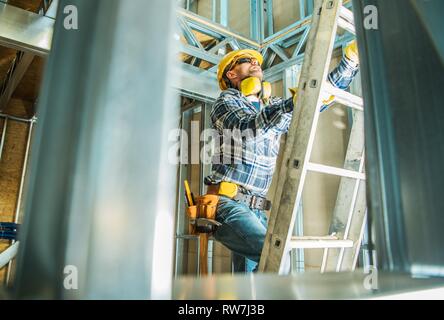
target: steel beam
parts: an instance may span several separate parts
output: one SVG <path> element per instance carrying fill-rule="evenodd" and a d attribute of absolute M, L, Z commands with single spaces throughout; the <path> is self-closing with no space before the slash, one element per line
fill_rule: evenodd
<path fill-rule="evenodd" d="M 79 9 L 79 30 L 71 31 L 64 29 L 62 20 L 57 19 L 53 51 L 48 60 L 47 71 L 39 102 L 40 125 L 36 127 L 32 150 L 29 184 L 19 254 L 16 288 L 16 298 L 66 299 L 171 299 L 174 235 L 174 202 L 171 197 L 175 192 L 175 168 L 168 160 L 168 144 L 163 139 L 177 124 L 179 105 L 171 89 L 172 67 L 178 52 L 173 43 L 174 25 L 174 1 L 154 0 L 97 0 L 93 1 L 61 0 L 60 5 L 73 4 Z M 77 270 L 78 290 L 72 290 L 65 285 L 66 266 L 73 266 Z"/>
<path fill-rule="evenodd" d="M 258 42 L 261 43 L 262 43 L 265 37 L 264 36 L 265 29 L 264 20 L 264 0 L 258 0 L 257 4 L 258 6 L 257 13 L 258 33 L 259 39 L 258 37 Z"/>
<path fill-rule="evenodd" d="M 183 9 L 177 9 L 176 14 L 185 21 L 188 36 L 195 30 L 212 37 L 222 42 L 227 39 L 231 39 L 230 43 L 234 49 L 249 48 L 259 50 L 271 45 L 275 45 L 285 49 L 295 44 L 299 44 L 296 51 L 298 54 L 285 61 L 274 66 L 265 73 L 266 78 L 270 81 L 276 81 L 282 79 L 282 72 L 287 68 L 295 64 L 301 64 L 303 57 L 300 52 L 304 40 L 307 34 L 306 29 L 311 24 L 311 15 L 268 37 L 260 43 L 238 34 L 234 32 L 222 25 L 214 22 Z M 0 43 L 7 46 L 15 46 L 15 48 L 25 51 L 37 52 L 41 55 L 45 56 L 49 53 L 49 49 L 51 44 L 53 20 L 47 17 L 42 17 L 17 8 L 13 8 L 5 4 L 0 4 L 0 6 L 8 7 L 8 10 L 13 10 L 18 18 L 12 18 L 15 24 L 21 21 L 21 27 L 18 29 L 27 30 L 26 34 L 35 34 L 35 36 L 24 39 L 18 32 L 6 32 L 10 27 L 2 27 L 7 20 L 2 18 L 5 13 L 4 10 L 0 10 Z M 216 65 L 220 61 L 220 57 L 211 55 L 212 52 L 205 51 L 194 39 L 189 37 L 189 41 L 198 47 L 184 45 L 183 52 L 189 54 L 196 58 L 206 60 Z M 262 0 L 252 0 L 252 35 L 255 34 L 253 38 L 260 38 L 259 10 L 263 10 L 263 5 Z M 352 39 L 351 35 L 347 35 L 339 38 L 336 47 L 342 46 L 343 43 L 348 42 Z M 29 14 L 36 19 L 38 17 L 43 19 L 37 24 L 27 25 L 34 20 L 29 18 Z M 210 68 L 211 72 L 215 72 L 217 68 Z M 271 4 L 267 4 L 269 10 Z M 302 31 L 302 37 L 298 36 Z M 8 19 L 11 20 L 11 14 Z M 3 41 L 1 37 L 3 33 Z"/>
<path fill-rule="evenodd" d="M 308 16 L 296 22 L 268 37 L 263 40 L 262 46 L 266 46 L 277 42 L 281 42 L 293 36 L 299 32 L 301 28 L 307 25 L 310 25 L 312 21 L 312 10 L 313 12 L 312 5 L 313 1 L 309 0 L 308 5 L 308 11 L 309 9 Z M 343 4 L 345 7 L 349 7 L 351 4 L 351 0 L 345 0 Z"/>
<path fill-rule="evenodd" d="M 5 110 L 14 92 L 34 59 L 34 53 L 20 51 L 17 55 L 6 77 L 5 82 L 1 88 L 0 95 L 0 112 Z M 15 14 L 13 18 L 18 20 L 12 21 L 16 23 L 15 27 L 21 27 L 19 16 L 23 18 L 29 15 L 27 12 L 21 12 L 17 10 L 10 10 L 8 6 L 5 14 L 9 12 Z M 50 3 L 49 7 L 43 6 L 41 10 L 41 14 L 46 15 L 50 9 L 51 10 L 50 14 L 54 14 L 54 10 L 56 10 L 59 1 L 55 1 Z M 31 21 L 22 20 L 22 21 L 29 22 L 31 26 L 35 23 L 34 19 Z M 10 32 L 15 30 L 13 25 L 9 30 Z M 29 32 L 30 28 L 26 27 L 24 32 Z M 20 37 L 20 34 L 17 34 L 16 37 Z M 8 30 L 4 33 L 8 34 Z M 52 35 L 50 35 L 50 36 L 52 40 Z"/>
<path fill-rule="evenodd" d="M 266 4 L 267 4 L 266 8 L 267 16 L 267 29 L 268 35 L 270 35 L 274 34 L 274 26 L 273 7 L 273 0 L 266 0 Z"/>
<path fill-rule="evenodd" d="M 228 27 L 228 7 L 229 5 L 228 0 L 219 0 L 220 2 L 220 24 L 226 27 Z"/>
<path fill-rule="evenodd" d="M 302 19 L 306 17 L 305 5 L 306 1 L 307 0 L 299 0 L 300 17 L 300 19 Z"/>
<path fill-rule="evenodd" d="M 188 11 L 179 8 L 176 13 L 181 16 L 183 16 L 193 29 L 213 37 L 215 38 L 224 39 L 228 37 L 231 37 L 235 39 L 241 44 L 247 47 L 255 49 L 259 49 L 261 44 L 256 41 L 252 40 L 237 33 L 220 24 L 211 21 L 205 18 Z"/>
<path fill-rule="evenodd" d="M 200 49 L 187 44 L 181 44 L 180 48 L 183 53 L 190 55 L 209 62 L 213 64 L 218 64 L 221 58 L 221 57 L 207 52 L 204 50 L 200 50 Z"/>
<path fill-rule="evenodd" d="M 218 51 L 221 49 L 225 49 L 225 47 L 227 44 L 231 46 L 231 43 L 229 43 L 233 40 L 229 38 L 226 39 L 220 42 L 208 51 L 209 54 L 214 54 L 218 55 Z"/>
<path fill-rule="evenodd" d="M 187 64 L 181 64 L 181 66 L 176 68 L 176 74 L 180 74 L 180 77 L 173 77 L 172 86 L 179 91 L 181 95 L 191 98 L 211 103 L 220 95 L 220 91 L 215 74 Z"/>
<path fill-rule="evenodd" d="M 179 17 L 178 20 L 180 26 L 183 32 L 183 34 L 185 38 L 189 44 L 202 50 L 204 50 L 203 46 L 202 45 L 186 22 L 184 21 L 183 17 Z"/>
<path fill-rule="evenodd" d="M 284 70 L 294 65 L 298 64 L 302 64 L 304 57 L 304 53 L 292 58 L 287 61 L 280 63 L 269 68 L 264 71 L 264 78 L 271 82 L 277 81 L 282 79 L 282 75 Z M 334 49 L 341 47 L 345 44 L 350 42 L 353 38 L 353 35 L 345 35 L 338 38 L 334 46 Z"/>
<path fill-rule="evenodd" d="M 257 1 L 259 0 L 250 0 L 250 38 L 254 39 L 259 42 L 257 17 Z"/>
<path fill-rule="evenodd" d="M 314 0 L 307 0 L 307 15 L 312 15 L 314 6 Z"/>
<path fill-rule="evenodd" d="M 288 56 L 287 55 L 282 48 L 281 48 L 276 45 L 271 45 L 270 48 L 272 50 L 285 62 L 289 60 Z"/>
<path fill-rule="evenodd" d="M 258 43 L 262 43 L 264 39 L 264 4 L 263 0 L 250 0 L 250 34 L 251 38 L 255 39 Z"/>
<path fill-rule="evenodd" d="M 175 69 L 181 77 L 175 77 L 173 83 L 175 88 L 180 90 L 185 96 L 195 97 L 208 102 L 213 101 L 220 94 L 215 75 L 204 70 L 183 64 L 181 68 Z M 8 35 L 7 43 L 21 43 L 19 50 L 27 51 L 21 61 L 12 81 L 9 82 L 7 91 L 10 95 L 17 85 L 27 67 L 32 56 L 29 52 L 35 52 L 35 50 L 28 51 L 29 48 L 35 48 L 39 45 L 32 36 L 24 40 L 19 40 L 23 37 L 18 33 L 10 32 Z M 37 32 L 37 26 L 31 26 L 38 17 L 55 22 L 51 19 L 32 14 L 24 10 L 12 7 L 14 14 L 18 21 L 22 21 L 19 27 L 29 31 L 41 35 L 38 37 L 48 39 L 51 43 L 53 31 L 52 28 L 42 28 Z M 202 59 L 207 60 L 213 63 L 218 63 L 218 56 L 210 54 L 206 54 L 191 46 L 187 46 L 187 52 L 191 54 L 198 54 Z M 4 28 L 2 28 L 2 24 L 8 21 L 4 15 L 11 12 L 11 6 L 0 3 L 0 8 L 4 7 L 0 11 L 0 34 L 5 34 Z M 49 54 L 49 50 L 41 46 L 38 50 L 44 58 Z M 36 17 L 25 22 L 29 16 Z M 6 101 L 6 95 L 0 99 Z M 54 7 L 54 2 L 50 8 Z M 51 46 L 49 42 L 48 48 Z"/>
<path fill-rule="evenodd" d="M 0 2 L 0 45 L 13 48 L 19 50 L 33 53 L 40 56 L 46 56 L 49 52 L 51 48 L 53 30 L 54 26 L 54 19 L 34 13 L 9 5 Z"/>
<path fill-rule="evenodd" d="M 267 46 L 275 43 L 279 43 L 297 34 L 307 26 L 311 26 L 310 25 L 312 21 L 310 15 L 302 20 L 297 21 L 289 26 L 272 35 L 268 37 L 263 40 L 262 46 Z"/>
<path fill-rule="evenodd" d="M 299 40 L 299 42 L 293 53 L 292 57 L 290 58 L 294 58 L 298 57 L 301 52 L 301 50 L 304 44 L 305 44 L 308 37 L 308 35 L 310 31 L 310 27 L 308 26 L 307 26 Z"/>

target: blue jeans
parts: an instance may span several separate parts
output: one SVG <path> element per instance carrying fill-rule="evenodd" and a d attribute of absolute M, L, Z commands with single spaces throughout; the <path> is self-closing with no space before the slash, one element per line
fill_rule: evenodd
<path fill-rule="evenodd" d="M 252 272 L 257 270 L 257 266 L 261 255 L 262 249 L 266 234 L 268 220 L 264 210 L 251 209 L 247 206 L 225 197 L 221 196 L 217 207 L 216 220 L 222 224 L 214 234 L 215 239 L 223 244 L 232 251 L 233 266 L 234 272 Z"/>

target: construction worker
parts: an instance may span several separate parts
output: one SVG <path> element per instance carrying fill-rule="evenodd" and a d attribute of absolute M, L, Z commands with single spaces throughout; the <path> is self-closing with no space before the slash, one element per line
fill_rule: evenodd
<path fill-rule="evenodd" d="M 271 90 L 270 84 L 263 81 L 263 72 L 261 68 L 263 58 L 259 52 L 252 50 L 237 50 L 227 54 L 219 63 L 217 76 L 222 92 L 214 104 L 210 115 L 214 129 L 219 133 L 220 145 L 213 158 L 212 173 L 204 179 L 208 189 L 208 194 L 216 194 L 220 196 L 216 212 L 216 220 L 222 224 L 214 234 L 215 239 L 232 250 L 233 272 L 251 272 L 256 270 L 261 254 L 267 228 L 267 217 L 265 210 L 270 210 L 271 204 L 265 197 L 272 181 L 279 150 L 281 135 L 288 131 L 291 121 L 294 105 L 293 98 L 285 99 L 270 96 Z M 352 42 L 346 49 L 340 64 L 329 74 L 329 81 L 335 86 L 341 89 L 347 89 L 357 72 L 359 63 L 356 42 Z M 234 142 L 235 133 L 228 139 L 224 139 L 227 131 L 239 131 L 243 137 Z M 237 145 L 242 147 L 241 152 L 233 146 Z"/>

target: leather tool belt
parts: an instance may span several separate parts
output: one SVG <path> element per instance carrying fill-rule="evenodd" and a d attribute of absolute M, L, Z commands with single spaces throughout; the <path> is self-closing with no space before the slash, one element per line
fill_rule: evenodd
<path fill-rule="evenodd" d="M 240 187 L 236 184 L 228 182 L 220 182 L 222 183 L 212 185 L 208 185 L 207 194 L 221 195 L 229 198 L 238 202 L 246 205 L 252 209 L 266 210 L 270 210 L 272 203 L 265 198 L 253 195 L 250 195 L 242 192 Z"/>

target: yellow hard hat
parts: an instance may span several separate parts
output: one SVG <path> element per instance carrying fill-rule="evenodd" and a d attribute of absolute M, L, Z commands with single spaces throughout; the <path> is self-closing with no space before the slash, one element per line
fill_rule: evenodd
<path fill-rule="evenodd" d="M 249 57 L 254 58 L 258 61 L 261 66 L 263 62 L 263 56 L 258 52 L 254 50 L 248 49 L 243 49 L 241 50 L 236 50 L 229 53 L 223 57 L 219 64 L 218 68 L 217 77 L 221 90 L 225 90 L 229 88 L 224 78 L 224 73 L 229 70 L 226 70 L 228 66 L 232 65 L 232 63 L 242 58 Z"/>

